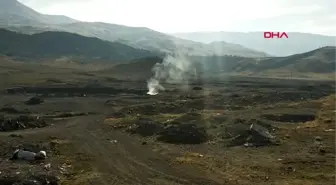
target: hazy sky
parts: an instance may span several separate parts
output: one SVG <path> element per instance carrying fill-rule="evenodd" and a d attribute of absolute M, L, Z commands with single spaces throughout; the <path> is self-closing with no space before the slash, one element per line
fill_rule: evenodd
<path fill-rule="evenodd" d="M 335 10 L 336 4 L 336 0 L 18 0 L 42 13 L 49 14 L 66 15 L 75 19 L 83 21 L 95 21 L 119 24 L 130 26 L 141 26 L 150 28 L 158 31 L 170 33 L 177 32 L 208 31 L 277 31 L 292 31 L 316 33 L 331 35 L 336 35 L 336 15 Z"/>

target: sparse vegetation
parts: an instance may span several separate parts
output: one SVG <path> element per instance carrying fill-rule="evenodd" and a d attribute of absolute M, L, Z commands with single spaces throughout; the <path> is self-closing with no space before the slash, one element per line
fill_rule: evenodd
<path fill-rule="evenodd" d="M 149 52 L 129 47 L 140 36 L 153 35 L 137 45 L 151 48 L 154 39 L 160 48 L 169 50 L 177 45 L 186 45 L 182 48 L 193 51 L 194 43 L 179 41 L 144 28 L 135 29 L 141 33 L 125 33 L 125 37 L 133 34 L 132 40 L 119 40 L 125 44 L 107 42 L 68 33 L 47 32 L 29 36 L 5 31 L 10 40 L 0 44 L 0 124 L 0 183 L 5 185 L 37 183 L 43 184 L 64 185 L 114 184 L 119 185 L 137 184 L 160 185 L 225 185 L 229 184 L 244 185 L 294 184 L 299 185 L 334 184 L 335 177 L 335 80 L 333 76 L 335 72 L 335 47 L 328 47 L 301 54 L 286 57 L 252 58 L 239 56 L 240 51 L 245 50 L 249 56 L 260 55 L 235 45 L 234 52 L 230 49 L 231 56 L 189 56 L 196 71 L 196 78 L 182 84 L 163 83 L 165 90 L 154 96 L 148 96 L 146 80 L 151 77 L 153 65 L 163 61 L 163 57 L 146 57 Z M 64 25 L 64 29 L 90 36 L 95 32 L 90 27 L 128 30 L 130 28 L 100 23 L 75 23 Z M 46 160 L 29 162 L 8 160 L 16 149 L 26 149 L 33 152 L 44 150 L 47 154 Z M 92 60 L 96 55 L 107 56 L 106 60 Z M 62 38 L 71 43 L 62 48 Z M 29 32 L 33 33 L 39 30 L 34 24 Z M 50 46 L 45 44 L 45 40 L 57 44 Z M 75 55 L 75 58 L 63 57 L 64 54 Z M 103 35 L 104 39 L 116 39 Z M 80 59 L 86 59 L 92 62 L 84 62 Z M 322 80 L 327 77 L 333 80 Z M 79 30 L 78 26 L 85 26 Z M 5 1 L 11 3 L 17 1 Z"/>

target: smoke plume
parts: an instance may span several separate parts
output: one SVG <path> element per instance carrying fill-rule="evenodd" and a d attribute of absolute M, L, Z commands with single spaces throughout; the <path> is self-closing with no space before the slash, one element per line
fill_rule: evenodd
<path fill-rule="evenodd" d="M 191 66 L 191 62 L 187 58 L 180 54 L 181 55 L 174 55 L 176 56 L 169 55 L 165 57 L 162 63 L 158 63 L 151 69 L 154 73 L 153 77 L 147 81 L 148 90 L 149 90 L 147 94 L 152 95 L 156 95 L 161 91 L 165 90 L 165 88 L 160 84 L 162 83 L 187 84 L 191 72 L 194 72 L 194 70 Z"/>

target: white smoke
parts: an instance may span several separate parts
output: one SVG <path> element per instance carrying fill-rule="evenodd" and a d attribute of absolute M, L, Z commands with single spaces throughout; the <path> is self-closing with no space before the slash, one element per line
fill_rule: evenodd
<path fill-rule="evenodd" d="M 152 95 L 156 95 L 161 91 L 165 90 L 165 89 L 160 83 L 164 82 L 169 83 L 187 83 L 188 81 L 188 77 L 191 75 L 188 73 L 194 73 L 194 69 L 192 69 L 190 60 L 189 60 L 185 57 L 181 55 L 177 55 L 175 56 L 167 55 L 169 56 L 165 57 L 162 63 L 158 63 L 153 67 L 152 71 L 154 72 L 154 76 L 150 79 L 147 82 L 148 90 L 149 90 L 147 94 Z"/>
<path fill-rule="evenodd" d="M 148 90 L 147 94 L 152 95 L 157 95 L 160 89 L 161 90 L 165 90 L 163 86 L 159 84 L 159 81 L 153 78 L 149 79 L 151 80 L 148 80 L 147 84 L 149 91 Z"/>

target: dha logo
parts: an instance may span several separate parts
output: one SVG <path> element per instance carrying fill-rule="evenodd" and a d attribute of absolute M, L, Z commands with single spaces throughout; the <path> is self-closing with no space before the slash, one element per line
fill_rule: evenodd
<path fill-rule="evenodd" d="M 288 38 L 288 36 L 286 32 L 264 32 L 264 38 L 269 39 L 273 39 L 275 37 L 279 39 L 279 38 L 283 38 L 284 37 Z"/>

